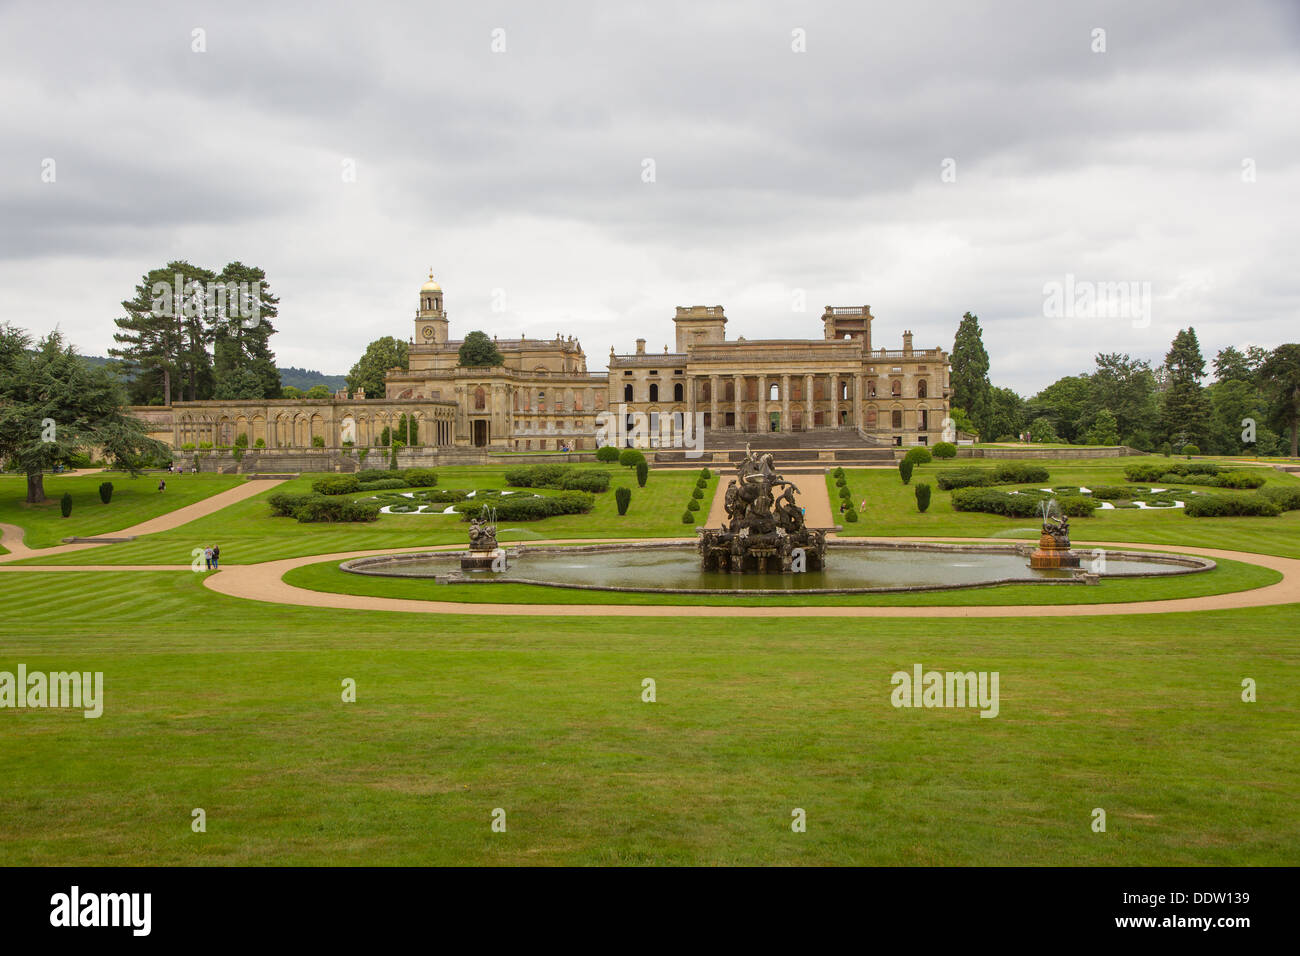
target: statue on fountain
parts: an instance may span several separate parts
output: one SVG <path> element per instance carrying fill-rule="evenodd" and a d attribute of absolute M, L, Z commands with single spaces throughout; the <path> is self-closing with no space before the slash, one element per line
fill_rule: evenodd
<path fill-rule="evenodd" d="M 504 554 L 497 541 L 497 529 L 494 509 L 484 507 L 477 516 L 471 519 L 469 529 L 469 538 L 470 550 L 461 555 L 461 570 L 504 570 Z"/>
<path fill-rule="evenodd" d="M 805 526 L 804 515 L 795 498 L 799 488 L 778 473 L 772 454 L 756 455 L 747 444 L 745 459 L 737 466 L 735 478 L 730 479 L 724 495 L 726 518 L 719 529 L 700 529 L 698 545 L 702 570 L 727 571 L 735 573 L 777 571 L 785 573 L 823 569 L 826 545 L 825 529 L 811 530 Z"/>
<path fill-rule="evenodd" d="M 1037 570 L 1046 570 L 1064 568 L 1076 568 L 1080 566 L 1080 557 L 1071 550 L 1068 517 L 1062 513 L 1055 499 L 1044 501 L 1041 508 L 1043 520 L 1038 548 L 1033 551 L 1030 558 L 1030 567 Z"/>

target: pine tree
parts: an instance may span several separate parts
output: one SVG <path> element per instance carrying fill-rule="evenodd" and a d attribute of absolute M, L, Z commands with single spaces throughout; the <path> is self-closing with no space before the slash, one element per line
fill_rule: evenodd
<path fill-rule="evenodd" d="M 982 334 L 977 317 L 968 311 L 963 317 L 957 331 L 951 357 L 951 382 L 953 390 L 952 405 L 964 409 L 983 437 L 988 438 L 991 425 L 991 398 L 992 388 L 989 377 L 989 358 L 982 341 Z"/>
<path fill-rule="evenodd" d="M 1260 375 L 1271 403 L 1270 422 L 1280 431 L 1288 432 L 1290 441 L 1290 456 L 1295 459 L 1300 453 L 1300 372 L 1300 344 L 1291 343 L 1278 346 L 1260 368 Z"/>
<path fill-rule="evenodd" d="M 1188 442 L 1206 448 L 1210 443 L 1210 405 L 1200 381 L 1205 375 L 1205 364 L 1194 328 L 1178 331 L 1163 364 L 1168 372 L 1169 384 L 1164 396 L 1162 423 L 1166 436 L 1177 448 Z"/>

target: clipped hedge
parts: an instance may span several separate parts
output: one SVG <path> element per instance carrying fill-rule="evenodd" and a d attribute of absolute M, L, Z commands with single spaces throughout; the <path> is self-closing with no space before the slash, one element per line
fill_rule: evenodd
<path fill-rule="evenodd" d="M 111 482 L 102 482 L 98 489 L 102 504 L 109 504 L 114 490 Z"/>
<path fill-rule="evenodd" d="M 940 441 L 933 446 L 933 457 L 937 459 L 952 459 L 956 457 L 957 452 L 957 448 L 954 443 Z"/>
<path fill-rule="evenodd" d="M 1174 482 L 1168 476 L 1175 476 L 1179 479 L 1194 475 L 1218 475 L 1221 470 L 1220 464 L 1213 462 L 1171 462 L 1155 464 L 1135 463 L 1124 466 L 1125 479 L 1131 482 L 1150 483 L 1164 480 Z"/>
<path fill-rule="evenodd" d="M 283 517 L 293 517 L 298 507 L 308 499 L 316 496 L 310 493 L 278 491 L 269 495 L 267 499 L 271 509 L 272 516 Z"/>
<path fill-rule="evenodd" d="M 921 446 L 917 446 L 909 449 L 904 456 L 904 460 L 909 460 L 915 465 L 929 464 L 933 459 L 931 452 L 928 448 Z"/>
<path fill-rule="evenodd" d="M 998 484 L 1039 483 L 1048 481 L 1050 476 L 1048 470 L 1042 466 L 1021 462 L 1005 462 L 997 465 L 992 471 L 992 484 Z"/>
<path fill-rule="evenodd" d="M 930 505 L 932 493 L 931 484 L 923 482 L 918 482 L 914 489 L 917 506 L 920 513 L 924 513 Z"/>
<path fill-rule="evenodd" d="M 619 459 L 620 455 L 620 451 L 616 446 L 610 445 L 604 445 L 599 448 L 596 453 L 596 457 L 598 461 L 608 463 L 616 463 Z"/>
<path fill-rule="evenodd" d="M 478 516 L 485 507 L 495 508 L 499 521 L 537 520 L 557 515 L 590 513 L 595 503 L 595 495 L 580 491 L 567 491 L 554 496 L 507 497 L 493 498 L 480 504 L 475 499 L 460 508 L 461 519 L 466 522 Z"/>
<path fill-rule="evenodd" d="M 1282 507 L 1268 496 L 1260 494 L 1228 493 L 1224 494 L 1197 495 L 1186 502 L 1185 513 L 1193 517 L 1277 516 L 1282 513 Z"/>
<path fill-rule="evenodd" d="M 367 522 L 377 520 L 381 509 L 377 503 L 360 501 L 322 495 L 312 495 L 302 502 L 294 512 L 294 516 L 300 523 L 325 522 Z"/>
<path fill-rule="evenodd" d="M 539 464 L 507 470 L 504 475 L 507 485 L 514 487 L 529 487 L 602 493 L 609 489 L 610 473 L 597 469 L 581 469 L 562 464 Z"/>
<path fill-rule="evenodd" d="M 952 506 L 955 511 L 978 512 L 1025 518 L 1038 516 L 1040 512 L 1040 502 L 1051 496 L 1038 494 L 1013 493 L 990 488 L 968 487 L 954 490 L 952 494 Z M 1056 497 L 1058 505 L 1063 513 L 1071 517 L 1089 517 L 1099 507 L 1099 503 L 1086 495 Z"/>
<path fill-rule="evenodd" d="M 615 497 L 618 514 L 622 516 L 626 514 L 632 496 L 630 488 L 624 487 L 618 487 L 615 492 Z M 695 502 L 692 498 L 692 502 L 688 502 L 688 509 L 690 508 L 690 504 Z"/>
<path fill-rule="evenodd" d="M 318 495 L 340 495 L 361 491 L 360 482 L 356 475 L 340 475 L 315 480 L 312 484 L 312 491 Z"/>
<path fill-rule="evenodd" d="M 408 482 L 399 478 L 391 479 L 380 479 L 372 481 L 359 482 L 359 490 L 364 492 L 397 488 L 404 488 L 408 487 Z"/>
<path fill-rule="evenodd" d="M 1300 510 L 1300 485 L 1291 485 L 1274 485 L 1261 489 L 1258 494 L 1276 505 L 1282 511 Z"/>
<path fill-rule="evenodd" d="M 401 476 L 410 487 L 431 487 L 437 485 L 437 475 L 433 469 L 421 468 L 411 468 L 403 471 Z"/>
<path fill-rule="evenodd" d="M 975 467 L 963 467 L 943 470 L 937 474 L 936 479 L 937 486 L 942 490 L 950 490 L 969 487 L 977 487 L 991 484 L 991 472 L 987 469 Z"/>
<path fill-rule="evenodd" d="M 912 475 L 914 466 L 912 461 L 905 458 L 898 463 L 898 468 L 901 480 L 904 485 L 910 482 Z"/>

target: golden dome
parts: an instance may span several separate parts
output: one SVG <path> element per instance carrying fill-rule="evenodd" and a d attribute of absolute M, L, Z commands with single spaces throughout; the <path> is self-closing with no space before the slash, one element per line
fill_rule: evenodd
<path fill-rule="evenodd" d="M 434 291 L 441 292 L 442 290 L 440 285 L 434 280 L 432 272 L 431 270 L 429 274 L 429 279 L 421 288 L 420 292 L 427 292 Z"/>

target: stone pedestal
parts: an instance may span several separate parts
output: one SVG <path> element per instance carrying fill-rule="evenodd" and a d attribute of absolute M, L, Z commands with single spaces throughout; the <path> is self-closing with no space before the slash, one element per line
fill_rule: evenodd
<path fill-rule="evenodd" d="M 1030 557 L 1030 569 L 1041 570 L 1079 568 L 1081 558 L 1070 549 L 1068 541 L 1062 542 L 1052 534 L 1045 532 L 1041 535 L 1038 548 L 1033 551 Z"/>
<path fill-rule="evenodd" d="M 462 554 L 460 561 L 462 571 L 493 570 L 493 566 L 499 557 L 501 561 L 501 568 L 505 569 L 505 550 L 501 548 L 485 549 L 471 550 Z"/>

